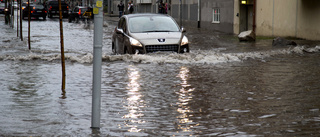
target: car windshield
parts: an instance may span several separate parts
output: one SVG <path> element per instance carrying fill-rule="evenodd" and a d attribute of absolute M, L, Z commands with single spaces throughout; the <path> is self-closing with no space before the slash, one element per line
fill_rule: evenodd
<path fill-rule="evenodd" d="M 179 28 L 175 21 L 171 18 L 166 16 L 139 16 L 135 17 L 129 18 L 129 29 L 131 33 L 137 33 L 154 32 L 178 32 L 179 30 Z"/>

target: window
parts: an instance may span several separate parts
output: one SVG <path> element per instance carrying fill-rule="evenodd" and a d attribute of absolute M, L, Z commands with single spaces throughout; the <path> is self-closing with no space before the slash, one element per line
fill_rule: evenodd
<path fill-rule="evenodd" d="M 220 9 L 216 8 L 214 9 L 213 10 L 213 19 L 212 23 L 220 23 Z"/>

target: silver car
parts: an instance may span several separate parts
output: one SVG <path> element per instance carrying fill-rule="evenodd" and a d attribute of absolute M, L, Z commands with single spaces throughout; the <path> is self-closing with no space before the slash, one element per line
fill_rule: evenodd
<path fill-rule="evenodd" d="M 162 51 L 169 52 L 173 52 L 182 53 L 189 52 L 189 43 L 187 37 L 182 33 L 186 31 L 179 27 L 173 18 L 167 15 L 161 14 L 129 14 L 121 17 L 116 28 L 115 29 L 112 38 L 112 51 L 116 54 L 143 54 Z"/>

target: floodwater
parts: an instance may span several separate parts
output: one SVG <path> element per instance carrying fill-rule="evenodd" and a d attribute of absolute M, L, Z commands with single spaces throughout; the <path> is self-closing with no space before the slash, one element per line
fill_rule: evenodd
<path fill-rule="evenodd" d="M 61 76 L 59 24 L 57 17 L 44 21 L 32 20 L 31 25 L 31 51 L 27 47 L 27 22 L 23 20 L 25 41 L 21 42 L 16 36 L 16 30 L 1 24 L 0 77 L 0 136 L 320 136 L 320 70 L 320 45 L 314 42 L 299 40 L 299 46 L 275 48 L 271 46 L 271 40 L 260 40 L 255 43 L 239 43 L 234 37 L 218 33 L 203 32 L 191 29 L 187 33 L 192 46 L 191 53 L 186 54 L 164 53 L 159 53 L 144 55 L 112 55 L 111 50 L 111 44 L 110 35 L 116 22 L 105 19 L 104 31 L 101 94 L 101 127 L 98 133 L 91 130 L 92 69 L 93 33 L 93 27 L 84 24 L 68 23 L 64 20 L 64 27 L 66 60 L 66 95 L 61 95 Z"/>

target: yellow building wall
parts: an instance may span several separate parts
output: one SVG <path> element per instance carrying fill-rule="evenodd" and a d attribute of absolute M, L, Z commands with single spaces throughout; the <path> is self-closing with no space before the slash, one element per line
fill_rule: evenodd
<path fill-rule="evenodd" d="M 257 0 L 256 19 L 256 35 L 265 36 L 272 36 L 291 37 L 295 37 L 307 39 L 312 40 L 320 40 L 320 0 Z"/>
<path fill-rule="evenodd" d="M 288 36 L 295 37 L 296 33 L 297 12 L 296 11 L 297 7 L 296 0 L 257 0 L 256 19 L 256 35 L 267 36 L 281 36 L 286 37 Z"/>
<path fill-rule="evenodd" d="M 306 39 L 315 40 L 320 40 L 320 1 L 318 0 L 299 0 L 298 7 L 298 12 L 297 31 L 297 37 Z"/>

